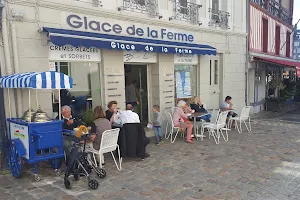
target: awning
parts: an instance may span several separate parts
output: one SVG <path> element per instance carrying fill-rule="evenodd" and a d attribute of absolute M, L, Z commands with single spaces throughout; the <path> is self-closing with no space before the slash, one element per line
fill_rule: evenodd
<path fill-rule="evenodd" d="M 292 61 L 280 59 L 275 59 L 263 57 L 256 56 L 254 57 L 256 60 L 260 60 L 276 64 L 285 66 L 296 67 L 300 67 L 300 62 L 296 61 Z"/>
<path fill-rule="evenodd" d="M 55 71 L 52 71 L 48 72 L 32 72 L 20 74 L 14 74 L 6 76 L 1 77 L 0 80 L 0 87 L 3 88 L 24 88 L 45 89 L 71 89 L 73 84 L 73 82 L 72 78 L 62 73 L 54 72 Z"/>
<path fill-rule="evenodd" d="M 70 46 L 78 47 L 82 46 L 88 48 L 93 47 L 101 49 L 101 48 L 119 50 L 151 52 L 163 53 L 180 54 L 186 54 L 209 55 L 216 55 L 216 49 L 208 45 L 186 43 L 166 41 L 153 39 L 139 38 L 127 36 L 111 35 L 98 33 L 77 31 L 73 30 L 58 29 L 52 28 L 43 28 L 43 32 L 48 32 L 49 37 L 52 43 L 59 46 L 72 45 Z"/>

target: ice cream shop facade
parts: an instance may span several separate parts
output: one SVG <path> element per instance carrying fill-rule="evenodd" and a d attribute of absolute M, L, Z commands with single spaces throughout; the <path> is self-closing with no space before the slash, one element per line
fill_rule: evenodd
<path fill-rule="evenodd" d="M 79 109 L 93 108 L 99 105 L 106 106 L 108 102 L 113 100 L 117 101 L 119 109 L 125 109 L 126 99 L 126 84 L 135 83 L 137 96 L 141 104 L 139 110 L 142 120 L 151 120 L 152 105 L 159 104 L 162 110 L 169 109 L 174 106 L 177 99 L 199 96 L 203 99 L 209 108 L 217 108 L 221 100 L 227 95 L 233 96 L 237 110 L 245 104 L 245 63 L 246 35 L 243 31 L 237 32 L 215 29 L 211 30 L 192 25 L 181 25 L 174 22 L 160 21 L 156 18 L 147 21 L 131 16 L 123 18 L 112 14 L 95 14 L 74 9 L 71 11 L 60 6 L 55 9 L 50 6 L 40 5 L 40 15 L 37 23 L 33 22 L 37 17 L 30 15 L 31 6 L 10 4 L 9 9 L 14 11 L 5 14 L 7 22 L 12 18 L 11 13 L 15 15 L 23 13 L 22 20 L 12 20 L 6 30 L 12 28 L 12 38 L 8 38 L 9 51 L 11 59 L 10 63 L 1 61 L 6 67 L 2 67 L 3 72 L 7 72 L 7 63 L 11 65 L 12 72 L 18 73 L 36 71 L 58 71 L 73 77 L 73 89 L 69 91 L 78 103 L 74 108 Z M 56 115 L 55 102 L 57 98 L 54 94 L 46 91 L 38 94 L 42 109 L 52 116 Z M 15 106 L 16 115 L 22 114 L 28 107 L 26 92 L 20 91 L 17 95 L 21 100 L 16 99 Z M 48 106 L 53 104 L 53 108 Z"/>

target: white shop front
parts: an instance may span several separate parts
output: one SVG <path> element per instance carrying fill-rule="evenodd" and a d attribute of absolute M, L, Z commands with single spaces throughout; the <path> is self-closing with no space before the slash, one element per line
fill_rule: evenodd
<path fill-rule="evenodd" d="M 151 108 L 154 104 L 158 104 L 164 109 L 174 105 L 174 98 L 188 98 L 194 96 L 199 95 L 199 63 L 200 55 L 216 55 L 216 49 L 208 45 L 195 44 L 195 35 L 188 33 L 183 33 L 179 31 L 166 28 L 136 24 L 128 24 L 116 20 L 98 19 L 82 15 L 76 15 L 71 13 L 66 15 L 62 28 L 58 28 L 44 27 L 42 32 L 46 32 L 49 40 L 49 70 L 55 70 L 71 76 L 74 82 L 74 87 L 71 93 L 75 102 L 74 109 L 81 110 L 92 109 L 99 105 L 106 106 L 109 101 L 114 100 L 118 101 L 119 109 L 125 109 L 126 96 L 125 92 L 126 80 L 135 81 L 138 98 L 141 104 L 138 109 L 138 111 L 143 122 L 147 123 L 151 115 Z"/>

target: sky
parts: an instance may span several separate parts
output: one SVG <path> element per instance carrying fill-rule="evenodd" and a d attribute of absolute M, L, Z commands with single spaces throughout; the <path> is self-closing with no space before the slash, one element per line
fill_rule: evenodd
<path fill-rule="evenodd" d="M 297 22 L 300 18 L 300 0 L 295 0 L 294 3 L 294 13 L 293 20 L 293 24 L 297 23 Z M 300 24 L 298 24 L 298 28 L 299 26 Z"/>

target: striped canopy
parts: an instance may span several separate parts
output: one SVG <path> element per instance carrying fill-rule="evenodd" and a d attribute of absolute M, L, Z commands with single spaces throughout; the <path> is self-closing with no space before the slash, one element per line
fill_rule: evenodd
<path fill-rule="evenodd" d="M 54 71 L 51 71 L 47 72 L 31 72 L 20 74 L 14 74 L 6 76 L 1 77 L 0 80 L 0 87 L 3 88 L 23 88 L 44 89 L 71 89 L 73 84 L 73 82 L 72 78 L 62 73 L 59 73 Z"/>

